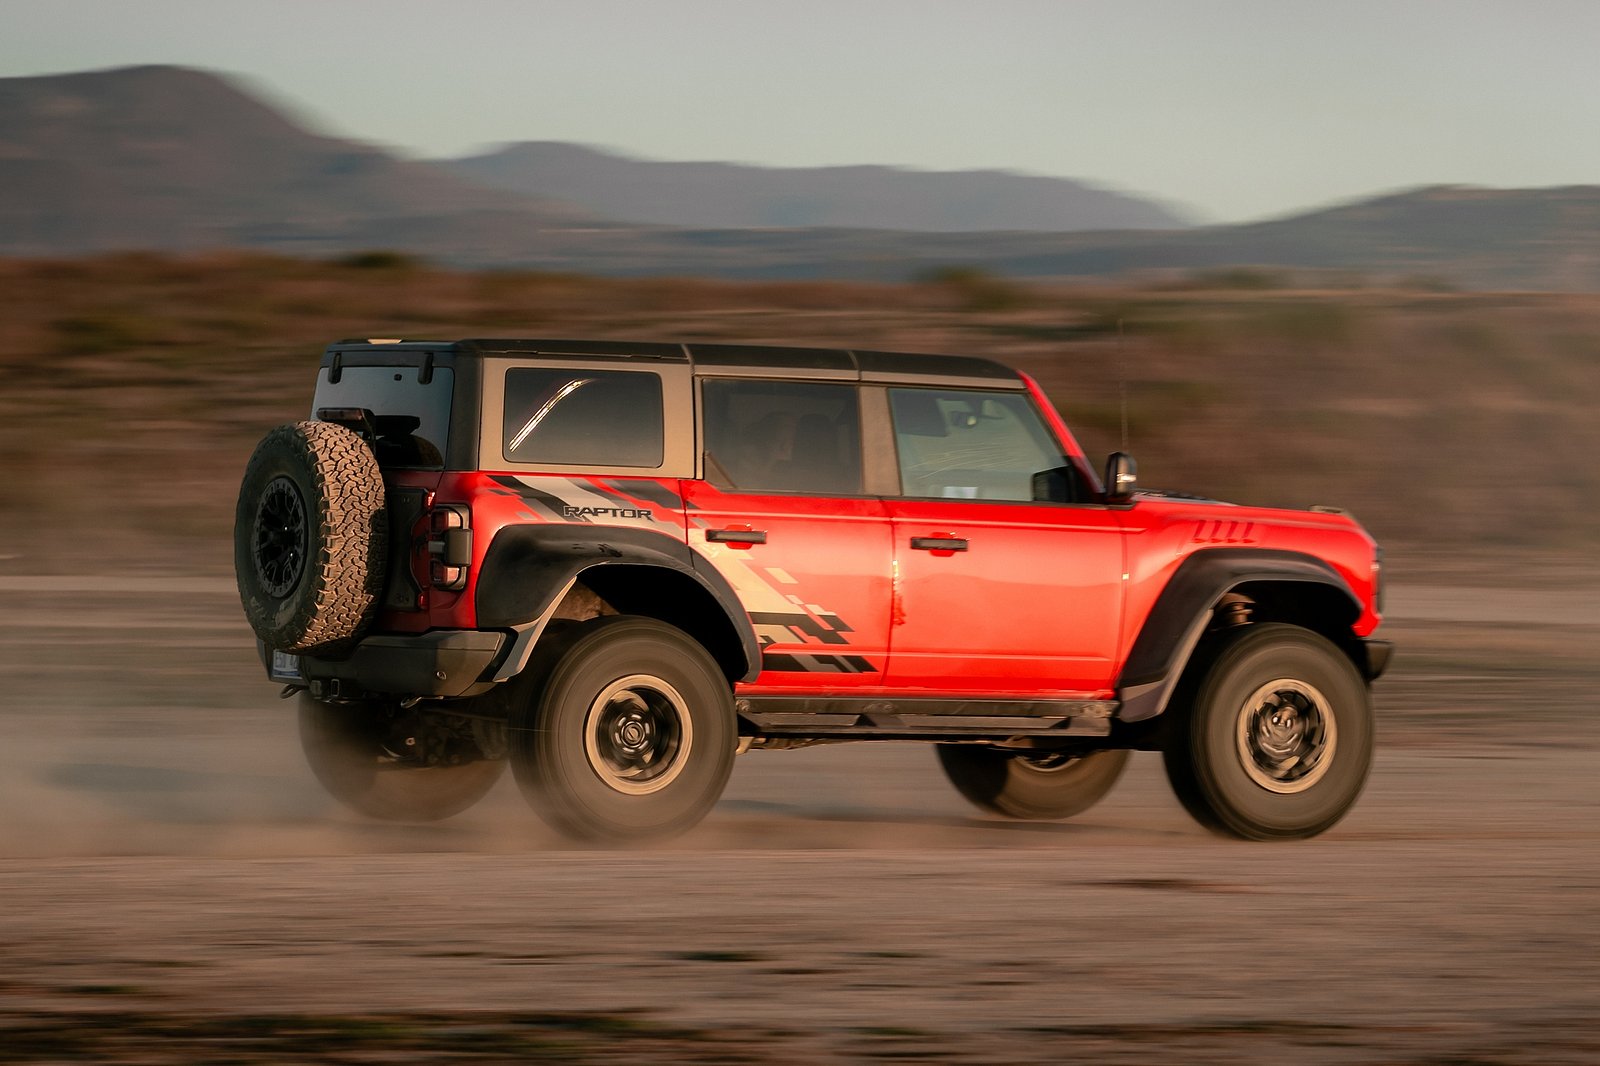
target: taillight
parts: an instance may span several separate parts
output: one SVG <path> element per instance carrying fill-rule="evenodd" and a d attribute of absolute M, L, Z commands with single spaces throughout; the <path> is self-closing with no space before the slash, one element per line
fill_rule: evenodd
<path fill-rule="evenodd" d="M 431 584 L 436 588 L 452 591 L 464 589 L 473 557 L 473 533 L 470 527 L 470 511 L 466 506 L 455 504 L 438 505 L 430 511 L 427 547 Z"/>

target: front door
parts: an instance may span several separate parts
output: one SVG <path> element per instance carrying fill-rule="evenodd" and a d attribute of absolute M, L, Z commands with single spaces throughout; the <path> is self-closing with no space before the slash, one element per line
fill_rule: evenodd
<path fill-rule="evenodd" d="M 896 575 L 888 682 L 898 689 L 917 688 L 930 693 L 1065 699 L 1111 698 L 1123 606 L 1124 532 L 1116 511 L 1097 503 L 1036 502 L 1032 475 L 1068 464 L 1028 394 L 1022 391 L 892 388 L 888 390 L 901 483 L 901 495 L 886 502 L 892 521 Z"/>

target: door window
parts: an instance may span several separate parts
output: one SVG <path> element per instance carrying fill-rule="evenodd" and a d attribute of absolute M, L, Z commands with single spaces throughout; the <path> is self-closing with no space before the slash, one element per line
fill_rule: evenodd
<path fill-rule="evenodd" d="M 707 379 L 703 384 L 705 450 L 708 481 L 740 492 L 799 493 L 839 496 L 859 495 L 863 490 L 857 389 L 849 384 L 768 381 L 752 379 Z"/>
<path fill-rule="evenodd" d="M 903 496 L 922 498 L 950 498 L 1013 501 L 1034 501 L 1034 475 L 1068 463 L 1025 394 L 1010 392 L 897 388 L 889 390 Z"/>

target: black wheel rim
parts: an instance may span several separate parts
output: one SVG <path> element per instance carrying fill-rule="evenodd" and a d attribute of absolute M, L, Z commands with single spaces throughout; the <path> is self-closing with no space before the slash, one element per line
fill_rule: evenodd
<path fill-rule="evenodd" d="M 1034 772 L 1043 773 L 1051 773 L 1065 770 L 1079 763 L 1084 756 L 1081 752 L 1045 752 L 1021 754 L 1016 757 Z"/>
<path fill-rule="evenodd" d="M 592 771 L 611 789 L 629 795 L 643 795 L 655 792 L 669 785 L 684 769 L 692 741 L 692 724 L 687 705 L 676 689 L 661 678 L 641 674 L 624 677 L 607 686 L 592 702 L 585 725 L 585 751 Z"/>
<path fill-rule="evenodd" d="M 304 572 L 307 554 L 307 517 L 304 501 L 298 489 L 288 477 L 278 477 L 268 484 L 259 501 L 254 527 L 253 558 L 256 574 L 264 591 L 274 598 L 284 598 L 297 586 Z"/>

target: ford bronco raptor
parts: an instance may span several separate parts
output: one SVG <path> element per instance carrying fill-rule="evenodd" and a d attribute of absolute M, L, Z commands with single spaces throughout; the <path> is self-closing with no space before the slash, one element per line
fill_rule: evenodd
<path fill-rule="evenodd" d="M 244 476 L 236 514 L 236 580 L 268 677 L 299 697 L 299 729 L 312 771 L 338 800 L 372 817 L 409 820 L 445 818 L 477 802 L 509 764 L 526 799 L 553 827 L 575 838 L 620 841 L 660 837 L 691 827 L 718 801 L 738 752 L 855 740 L 931 741 L 949 781 L 978 808 L 1012 818 L 1059 819 L 1083 812 L 1111 789 L 1132 750 L 1160 750 L 1174 791 L 1197 821 L 1220 834 L 1259 839 L 1311 837 L 1338 822 L 1362 791 L 1374 743 L 1369 684 L 1385 670 L 1390 645 L 1370 637 L 1380 621 L 1380 550 L 1358 524 L 1338 509 L 1270 510 L 1136 490 L 1133 460 L 1116 452 L 1100 478 L 1050 403 L 1030 378 L 987 359 L 862 351 L 639 342 L 484 339 L 450 342 L 353 339 L 326 348 L 308 420 L 276 427 L 258 444 Z"/>

